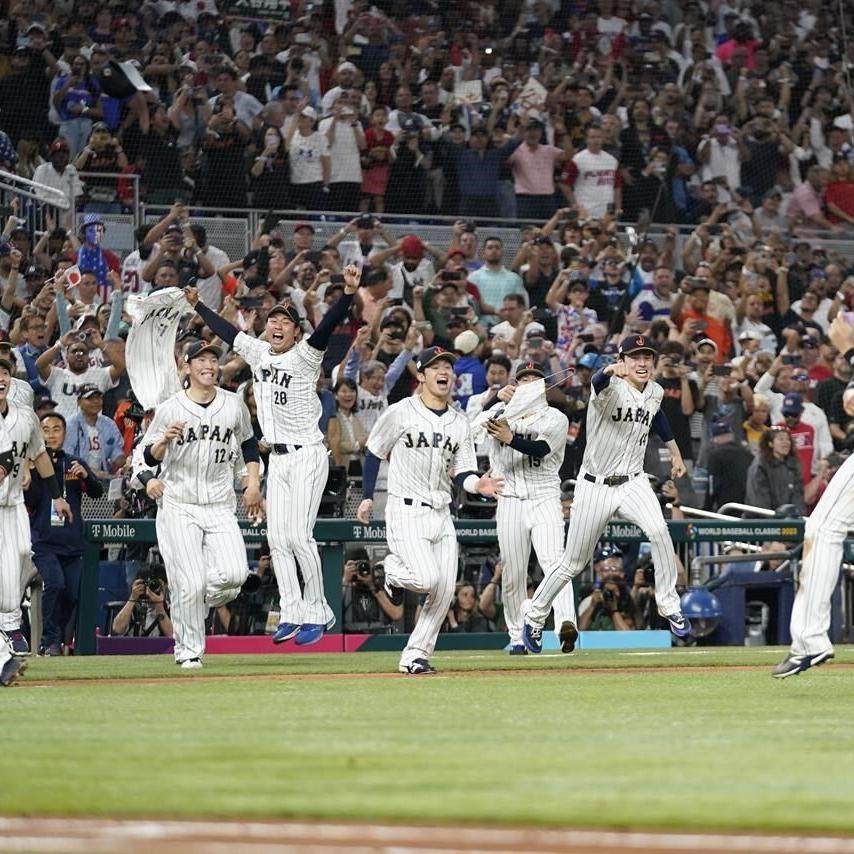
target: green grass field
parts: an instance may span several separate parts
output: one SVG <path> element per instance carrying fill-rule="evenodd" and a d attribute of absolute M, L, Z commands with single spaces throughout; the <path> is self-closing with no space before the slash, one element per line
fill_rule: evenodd
<path fill-rule="evenodd" d="M 202 817 L 309 817 L 624 827 L 854 831 L 854 732 L 850 723 L 854 702 L 854 651 L 842 646 L 835 663 L 784 681 L 771 680 L 768 669 L 782 657 L 782 650 L 765 648 L 678 651 L 650 654 L 608 652 L 516 658 L 496 653 L 444 653 L 433 659 L 441 675 L 421 679 L 394 675 L 397 654 L 209 656 L 203 672 L 181 673 L 167 657 L 107 657 L 33 661 L 24 685 L 0 693 L 1 721 L 0 778 L 17 784 L 4 787 L 1 812 L 7 815 L 92 815 Z"/>

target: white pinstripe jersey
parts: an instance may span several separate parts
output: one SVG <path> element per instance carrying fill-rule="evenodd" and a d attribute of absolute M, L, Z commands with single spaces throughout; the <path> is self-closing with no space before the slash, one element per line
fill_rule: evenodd
<path fill-rule="evenodd" d="M 319 427 L 321 408 L 317 388 L 324 352 L 311 347 L 304 338 L 285 353 L 273 354 L 268 343 L 251 337 L 241 332 L 235 338 L 234 349 L 249 365 L 253 373 L 253 389 L 257 406 L 257 415 L 266 441 L 271 444 L 315 444 L 323 441 L 323 435 Z"/>
<path fill-rule="evenodd" d="M 414 395 L 387 408 L 377 421 L 369 436 L 367 446 L 371 453 L 382 459 L 390 454 L 388 477 L 388 493 L 399 498 L 409 498 L 438 508 L 448 505 L 451 499 L 450 469 L 455 475 L 467 471 L 476 471 L 477 463 L 470 427 L 465 415 L 449 406 L 440 416 L 425 406 L 419 395 Z"/>
<path fill-rule="evenodd" d="M 587 442 L 581 468 L 594 476 L 629 475 L 642 471 L 647 442 L 652 421 L 659 410 L 663 397 L 663 388 L 654 381 L 647 382 L 642 391 L 636 389 L 626 380 L 612 376 L 608 385 L 599 394 L 592 388 L 587 417 Z"/>
<path fill-rule="evenodd" d="M 32 387 L 28 381 L 13 377 L 11 383 L 8 396 L 9 400 L 22 407 L 27 407 L 32 408 L 34 400 L 34 393 Z"/>
<path fill-rule="evenodd" d="M 546 440 L 551 450 L 547 455 L 540 459 L 533 458 L 497 441 L 491 437 L 487 439 L 489 456 L 493 476 L 505 479 L 501 496 L 522 499 L 552 497 L 560 497 L 560 483 L 559 470 L 564 458 L 569 420 L 564 414 L 551 407 L 544 407 L 522 425 L 516 424 L 514 431 L 525 438 L 535 441 Z"/>
<path fill-rule="evenodd" d="M 185 391 L 172 396 L 158 406 L 153 420 L 140 444 L 142 448 L 155 444 L 162 436 L 168 426 L 178 420 L 186 423 L 182 436 L 168 444 L 159 475 L 171 500 L 196 505 L 235 503 L 234 478 L 236 461 L 241 457 L 241 444 L 252 436 L 251 420 L 247 407 L 239 395 L 217 388 L 217 395 L 206 408 L 190 399 Z"/>
<path fill-rule="evenodd" d="M 8 409 L 5 417 L 0 416 L 4 423 L 5 431 L 11 443 L 14 462 L 12 471 L 0 484 L 0 506 L 11 506 L 23 503 L 23 482 L 27 460 L 36 459 L 45 449 L 42 430 L 35 414 L 31 408 L 20 406 L 7 400 Z"/>

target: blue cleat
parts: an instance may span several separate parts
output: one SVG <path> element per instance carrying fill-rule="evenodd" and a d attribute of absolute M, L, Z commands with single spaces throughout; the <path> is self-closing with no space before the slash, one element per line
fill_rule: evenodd
<path fill-rule="evenodd" d="M 671 631 L 677 638 L 686 638 L 691 634 L 692 628 L 690 622 L 679 613 L 675 613 L 667 616 Z"/>
<path fill-rule="evenodd" d="M 774 667 L 771 674 L 775 678 L 783 678 L 803 672 L 811 667 L 819 666 L 834 658 L 834 654 L 832 650 L 827 650 L 817 654 L 798 656 L 791 654 L 779 664 Z"/>
<path fill-rule="evenodd" d="M 272 637 L 272 642 L 275 644 L 280 644 L 294 637 L 300 630 L 300 625 L 298 624 L 284 622 L 279 624 L 278 628 Z"/>
<path fill-rule="evenodd" d="M 524 648 L 531 654 L 539 654 L 542 650 L 542 639 L 543 631 L 542 627 L 533 626 L 525 622 L 522 635 Z"/>
<path fill-rule="evenodd" d="M 321 624 L 313 624 L 305 623 L 299 630 L 296 635 L 295 644 L 299 646 L 309 646 L 318 643 L 322 638 L 328 627 L 327 625 Z"/>
<path fill-rule="evenodd" d="M 526 649 L 523 644 L 515 644 L 511 646 L 509 651 L 509 655 L 513 656 L 526 655 L 528 654 Z"/>

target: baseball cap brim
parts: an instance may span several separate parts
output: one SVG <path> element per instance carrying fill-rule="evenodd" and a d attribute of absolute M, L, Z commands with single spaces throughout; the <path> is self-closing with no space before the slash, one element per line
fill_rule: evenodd
<path fill-rule="evenodd" d="M 191 353 L 185 354 L 185 361 L 189 363 L 189 362 L 205 353 L 211 353 L 215 355 L 217 359 L 221 358 L 223 352 L 221 348 L 213 344 L 209 344 L 206 346 L 202 347 Z"/>
<path fill-rule="evenodd" d="M 656 357 L 657 353 L 655 348 L 648 346 L 640 346 L 628 350 L 620 351 L 619 355 L 631 355 L 642 352 L 647 352 Z"/>
<path fill-rule="evenodd" d="M 301 326 L 302 321 L 296 308 L 289 305 L 276 305 L 272 307 L 268 313 L 268 318 L 276 314 L 280 314 L 284 315 L 297 326 Z"/>
<path fill-rule="evenodd" d="M 516 381 L 524 377 L 532 375 L 542 379 L 545 379 L 545 373 L 540 368 L 524 366 L 519 369 L 515 376 Z"/>
<path fill-rule="evenodd" d="M 433 354 L 427 358 L 424 362 L 419 361 L 416 366 L 418 371 L 422 371 L 431 365 L 438 361 L 443 360 L 448 361 L 451 365 L 455 364 L 458 359 L 457 355 L 448 351 L 444 351 L 442 352 Z"/>

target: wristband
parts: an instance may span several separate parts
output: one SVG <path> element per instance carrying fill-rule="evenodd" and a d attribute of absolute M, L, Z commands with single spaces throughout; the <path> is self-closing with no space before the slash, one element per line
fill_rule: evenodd
<path fill-rule="evenodd" d="M 56 499 L 62 498 L 62 493 L 56 477 L 56 471 L 51 477 L 45 479 L 45 484 L 51 499 L 55 500 Z"/>
<path fill-rule="evenodd" d="M 149 481 L 155 478 L 154 472 L 148 471 L 142 471 L 137 477 L 140 483 L 145 487 Z"/>

